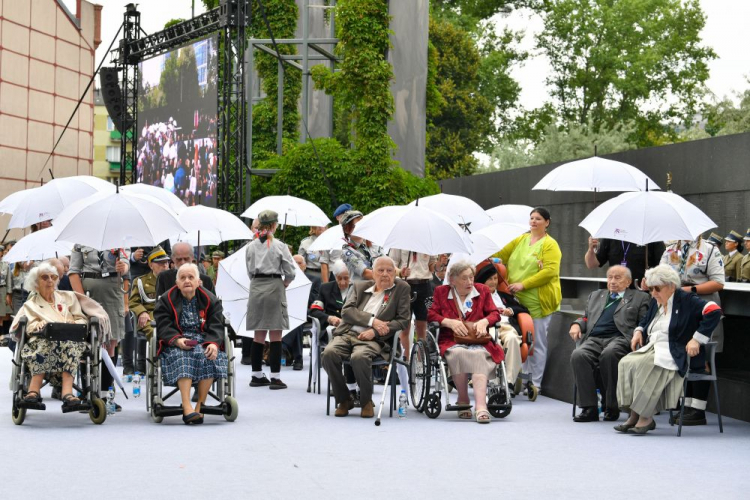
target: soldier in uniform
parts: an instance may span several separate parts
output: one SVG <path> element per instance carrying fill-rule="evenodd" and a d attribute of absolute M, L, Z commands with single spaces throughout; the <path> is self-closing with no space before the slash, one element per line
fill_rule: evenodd
<path fill-rule="evenodd" d="M 128 309 L 128 299 L 127 292 L 130 282 L 128 256 L 123 249 L 118 249 L 99 251 L 93 248 L 76 244 L 72 249 L 69 273 L 70 281 L 73 290 L 84 295 L 87 293 L 104 308 L 110 318 L 111 330 L 111 338 L 108 344 L 103 344 L 107 349 L 115 365 L 117 361 L 117 353 L 116 348 L 119 342 L 123 340 L 125 335 L 125 316 Z M 101 379 L 101 388 L 106 391 L 108 387 L 113 386 L 113 379 L 108 370 L 103 369 Z"/>
<path fill-rule="evenodd" d="M 668 264 L 679 274 L 684 291 L 694 293 L 705 300 L 714 302 L 720 306 L 719 291 L 723 289 L 725 281 L 724 262 L 719 250 L 699 236 L 696 240 L 690 241 L 679 240 L 668 245 L 661 259 L 661 264 Z M 685 410 L 683 416 L 683 425 L 706 425 L 705 413 L 706 403 L 711 382 L 689 382 L 685 400 Z M 717 342 L 717 352 L 721 352 L 723 347 L 723 325 L 721 321 L 712 334 L 711 340 Z"/>
<path fill-rule="evenodd" d="M 739 268 L 739 276 L 738 274 L 739 281 L 745 283 L 750 282 L 750 227 L 744 236 L 743 241 L 744 246 L 747 253 L 742 259 Z"/>
<path fill-rule="evenodd" d="M 146 339 L 150 338 L 153 331 L 151 323 L 156 302 L 156 286 L 157 276 L 169 267 L 169 257 L 161 247 L 157 246 L 153 248 L 146 258 L 150 272 L 134 280 L 130 293 L 129 306 L 135 318 L 138 335 L 136 345 L 136 370 L 144 374 L 146 366 Z"/>
<path fill-rule="evenodd" d="M 207 274 L 210 277 L 215 286 L 218 273 L 219 262 L 225 258 L 224 252 L 216 250 L 212 254 L 212 264 L 207 270 Z"/>
<path fill-rule="evenodd" d="M 706 242 L 710 244 L 719 249 L 720 249 L 723 241 L 723 238 L 719 235 L 713 232 L 711 232 L 709 236 L 706 240 Z"/>
<path fill-rule="evenodd" d="M 310 273 L 322 279 L 322 259 L 324 255 L 325 251 L 310 251 L 309 248 L 321 234 L 325 231 L 326 227 L 324 226 L 312 226 L 309 231 L 309 235 L 301 241 L 297 254 L 304 259 L 306 266 L 306 273 Z"/>
<path fill-rule="evenodd" d="M 725 247 L 728 253 L 723 257 L 725 273 L 725 278 L 727 282 L 739 281 L 740 267 L 743 257 L 742 252 L 741 254 L 742 247 L 740 246 L 743 242 L 742 236 L 737 232 L 732 230 L 725 238 Z"/>

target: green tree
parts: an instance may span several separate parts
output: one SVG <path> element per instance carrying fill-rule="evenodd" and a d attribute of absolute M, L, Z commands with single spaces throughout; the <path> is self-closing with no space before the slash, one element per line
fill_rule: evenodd
<path fill-rule="evenodd" d="M 706 120 L 705 129 L 706 133 L 711 136 L 734 134 L 746 132 L 750 131 L 750 88 L 741 93 L 736 93 L 737 105 L 731 98 L 725 98 L 717 102 L 711 103 L 705 106 L 704 115 Z"/>
<path fill-rule="evenodd" d="M 708 62 L 716 57 L 712 49 L 703 45 L 700 34 L 705 24 L 705 17 L 697 0 L 539 0 L 538 9 L 544 21 L 543 31 L 537 36 L 537 48 L 548 57 L 551 65 L 551 74 L 547 79 L 558 115 L 563 123 L 591 124 L 595 130 L 602 126 L 611 128 L 624 121 L 634 121 L 636 126 L 633 139 L 640 147 L 656 144 L 666 135 L 671 137 L 675 135 L 669 123 L 686 123 L 691 120 L 705 89 L 705 83 L 709 76 Z"/>

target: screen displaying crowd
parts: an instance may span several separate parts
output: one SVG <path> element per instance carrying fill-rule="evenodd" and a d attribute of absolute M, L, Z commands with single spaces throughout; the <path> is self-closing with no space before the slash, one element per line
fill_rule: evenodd
<path fill-rule="evenodd" d="M 216 78 L 216 38 L 208 38 L 143 62 L 139 67 L 141 78 L 138 119 L 139 133 L 137 148 L 137 181 L 168 189 L 190 206 L 197 204 L 215 206 L 217 193 L 217 101 Z"/>

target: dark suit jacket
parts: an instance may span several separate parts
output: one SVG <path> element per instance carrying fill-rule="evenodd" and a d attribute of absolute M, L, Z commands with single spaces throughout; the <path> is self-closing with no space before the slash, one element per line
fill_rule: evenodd
<path fill-rule="evenodd" d="M 670 353 L 678 367 L 678 371 L 683 378 L 687 372 L 688 362 L 691 369 L 698 370 L 703 370 L 705 366 L 705 350 L 701 347 L 699 354 L 689 360 L 685 349 L 688 342 L 695 337 L 698 342 L 703 344 L 709 341 L 714 330 L 721 320 L 722 311 L 716 303 L 704 300 L 695 294 L 676 289 L 674 295 L 672 306 L 672 311 L 668 331 Z M 639 325 L 646 333 L 649 325 L 656 315 L 659 307 L 655 299 L 652 298 L 648 312 L 641 321 Z"/>
<path fill-rule="evenodd" d="M 311 281 L 311 288 L 308 300 L 308 309 L 318 298 L 321 285 L 321 279 L 314 274 L 305 272 L 305 276 Z"/>
<path fill-rule="evenodd" d="M 156 296 L 159 297 L 176 284 L 176 279 L 177 269 L 170 269 L 161 272 L 157 277 L 156 290 Z M 215 288 L 211 278 L 203 273 L 199 273 L 202 283 L 202 287 L 214 294 L 215 294 Z"/>
<path fill-rule="evenodd" d="M 648 310 L 650 298 L 647 293 L 638 290 L 626 289 L 622 299 L 617 305 L 614 316 L 615 325 L 622 335 L 630 342 L 635 329 Z M 607 298 L 610 292 L 606 290 L 597 290 L 589 294 L 584 316 L 573 322 L 579 325 L 583 334 L 582 340 L 585 340 L 600 318 L 606 304 Z"/>
<path fill-rule="evenodd" d="M 341 317 L 341 310 L 344 304 L 340 290 L 335 280 L 321 285 L 317 298 L 310 307 L 308 315 L 319 320 L 322 328 L 327 326 L 329 316 Z"/>
<path fill-rule="evenodd" d="M 389 332 L 387 336 L 374 337 L 377 342 L 384 343 L 396 332 L 405 329 L 408 325 L 411 317 L 410 296 L 410 287 L 405 281 L 396 280 L 385 307 L 381 307 L 375 318 L 389 323 Z M 349 293 L 347 300 L 342 309 L 342 321 L 332 335 L 337 336 L 346 334 L 355 326 L 367 327 L 372 315 L 362 310 L 373 294 L 365 291 L 376 284 L 374 280 L 363 280 L 355 283 Z"/>

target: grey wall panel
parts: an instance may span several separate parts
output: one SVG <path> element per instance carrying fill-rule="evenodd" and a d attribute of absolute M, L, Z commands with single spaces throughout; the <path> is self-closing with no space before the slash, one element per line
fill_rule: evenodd
<path fill-rule="evenodd" d="M 745 133 L 666 146 L 642 149 L 606 156 L 608 158 L 628 163 L 640 169 L 655 181 L 660 187 L 666 188 L 667 171 L 673 174 L 672 190 L 700 208 L 717 224 L 719 233 L 723 236 L 733 229 L 744 234 L 750 226 L 750 133 Z M 463 195 L 472 198 L 485 208 L 508 203 L 548 207 L 552 216 L 550 233 L 560 244 L 563 254 L 561 274 L 565 276 L 604 276 L 603 270 L 587 270 L 582 260 L 586 250 L 588 233 L 577 225 L 595 208 L 593 193 L 534 191 L 530 190 L 540 179 L 560 163 L 446 180 L 441 183 L 444 192 Z M 618 194 L 597 193 L 597 204 Z"/>
<path fill-rule="evenodd" d="M 394 115 L 388 126 L 388 132 L 398 147 L 393 158 L 400 162 L 400 167 L 419 176 L 424 176 L 426 132 L 426 95 L 427 57 L 429 22 L 429 0 L 389 1 L 389 12 L 392 17 L 391 26 L 392 33 L 391 38 L 392 47 L 389 51 L 389 60 L 393 65 L 395 78 L 391 86 L 395 107 Z"/>

